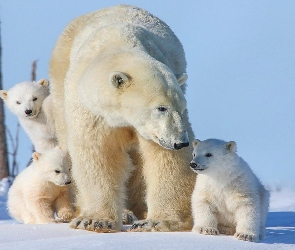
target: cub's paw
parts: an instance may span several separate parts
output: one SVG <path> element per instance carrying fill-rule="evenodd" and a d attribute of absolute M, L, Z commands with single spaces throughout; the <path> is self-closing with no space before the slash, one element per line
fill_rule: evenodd
<path fill-rule="evenodd" d="M 138 220 L 136 216 L 133 213 L 133 212 L 127 209 L 124 209 L 123 211 L 122 218 L 122 222 L 124 225 L 128 225 L 132 224 L 136 221 Z"/>
<path fill-rule="evenodd" d="M 196 226 L 191 230 L 200 234 L 209 235 L 217 235 L 219 234 L 219 230 L 217 228 L 211 227 L 196 227 Z"/>
<path fill-rule="evenodd" d="M 81 217 L 79 217 L 70 222 L 70 227 L 76 229 L 81 229 L 91 231 L 106 233 L 117 232 L 119 229 L 118 223 L 117 222 L 113 220 L 103 219 L 92 219 Z"/>
<path fill-rule="evenodd" d="M 60 209 L 57 214 L 58 218 L 64 221 L 65 222 L 70 222 L 73 217 L 74 214 L 72 210 L 68 209 Z"/>
<path fill-rule="evenodd" d="M 134 232 L 164 232 L 177 231 L 181 231 L 188 230 L 189 228 L 189 223 L 184 223 L 180 221 L 168 220 L 155 220 L 149 219 L 151 220 L 143 220 L 135 221 L 129 230 L 129 231 Z"/>
<path fill-rule="evenodd" d="M 237 233 L 233 234 L 235 235 L 233 236 L 239 240 L 241 240 L 253 242 L 258 242 L 258 236 L 254 234 L 250 233 L 235 232 Z"/>
<path fill-rule="evenodd" d="M 55 219 L 54 219 L 53 223 L 67 223 L 70 222 L 61 218 L 57 218 Z"/>

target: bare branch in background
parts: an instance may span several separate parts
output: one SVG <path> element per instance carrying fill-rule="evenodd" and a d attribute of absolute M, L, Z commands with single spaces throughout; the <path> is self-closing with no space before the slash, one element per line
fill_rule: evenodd
<path fill-rule="evenodd" d="M 16 134 L 14 139 L 13 137 L 9 129 L 9 128 L 6 127 L 7 133 L 11 143 L 12 150 L 13 151 L 8 153 L 12 156 L 12 160 L 10 176 L 14 177 L 13 178 L 18 175 L 19 171 L 19 166 L 17 161 L 17 157 L 19 142 L 19 135 L 20 125 L 18 121 L 17 125 Z"/>
<path fill-rule="evenodd" d="M 6 137 L 5 124 L 5 117 L 3 100 L 1 100 L 0 103 L 0 180 L 4 178 L 9 176 L 9 169 L 8 154 Z M 2 49 L 1 30 L 1 20 L 0 23 L 0 89 L 3 89 L 2 76 Z"/>
<path fill-rule="evenodd" d="M 36 81 L 36 77 L 37 67 L 37 61 L 39 60 L 34 60 L 32 64 L 31 79 L 31 81 Z"/>

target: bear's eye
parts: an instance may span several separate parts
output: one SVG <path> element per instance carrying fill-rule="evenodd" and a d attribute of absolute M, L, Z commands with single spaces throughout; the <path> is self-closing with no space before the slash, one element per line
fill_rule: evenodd
<path fill-rule="evenodd" d="M 61 171 L 59 170 L 55 170 L 55 173 L 59 174 Z"/>
<path fill-rule="evenodd" d="M 123 84 L 124 80 L 123 81 L 122 77 L 117 75 L 115 78 L 117 82 L 119 85 Z"/>
<path fill-rule="evenodd" d="M 33 101 L 36 101 L 37 99 L 37 97 L 35 97 L 34 96 Z"/>
<path fill-rule="evenodd" d="M 16 101 L 16 102 L 19 106 L 21 103 L 22 102 Z"/>
<path fill-rule="evenodd" d="M 206 153 L 205 156 L 207 157 L 211 157 L 213 155 L 210 153 Z"/>
<path fill-rule="evenodd" d="M 197 155 L 194 153 L 191 155 L 194 157 Z"/>
<path fill-rule="evenodd" d="M 167 108 L 162 106 L 161 106 L 157 108 L 158 111 L 163 112 L 167 111 Z"/>

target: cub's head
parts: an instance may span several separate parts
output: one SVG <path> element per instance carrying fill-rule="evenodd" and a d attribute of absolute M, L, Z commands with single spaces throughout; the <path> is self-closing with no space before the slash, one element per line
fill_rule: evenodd
<path fill-rule="evenodd" d="M 185 73 L 174 75 L 166 65 L 150 57 L 146 54 L 142 52 L 137 53 L 128 51 L 124 51 L 119 53 L 95 60 L 89 66 L 80 80 L 78 86 L 78 91 L 80 95 L 82 103 L 94 114 L 99 115 L 104 117 L 110 126 L 133 126 L 141 136 L 148 140 L 152 140 L 165 148 L 173 150 L 180 149 L 189 145 L 189 141 L 183 116 L 186 111 L 186 101 L 180 86 L 185 83 L 187 76 Z"/>
<path fill-rule="evenodd" d="M 36 164 L 39 169 L 41 174 L 41 178 L 43 178 L 45 182 L 46 181 L 54 183 L 55 185 L 62 186 L 67 185 L 71 183 L 70 172 L 70 168 L 67 154 L 57 146 L 55 148 L 48 150 L 43 153 L 39 153 L 35 152 L 32 155 L 33 160 L 34 164 Z"/>
<path fill-rule="evenodd" d="M 36 117 L 39 113 L 41 109 L 43 101 L 49 94 L 49 85 L 47 79 L 42 79 L 37 82 L 24 82 L 17 84 L 7 91 L 5 90 L 0 90 L 0 96 L 4 101 L 7 106 L 13 113 L 19 117 L 23 117 L 32 118 Z"/>
<path fill-rule="evenodd" d="M 236 155 L 236 144 L 234 141 L 226 142 L 221 140 L 215 139 L 210 139 L 203 141 L 196 139 L 193 143 L 194 150 L 192 155 L 194 159 L 190 162 L 190 166 L 193 171 L 197 173 L 210 171 L 209 169 L 215 170 L 224 166 L 227 160 L 234 155 Z"/>

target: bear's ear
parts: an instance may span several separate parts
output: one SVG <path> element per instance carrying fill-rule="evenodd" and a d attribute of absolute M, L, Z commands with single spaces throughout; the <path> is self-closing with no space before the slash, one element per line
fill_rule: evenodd
<path fill-rule="evenodd" d="M 3 100 L 7 99 L 8 93 L 6 90 L 0 90 L 0 96 Z"/>
<path fill-rule="evenodd" d="M 37 83 L 44 87 L 48 87 L 49 85 L 49 81 L 46 79 L 40 79 Z"/>
<path fill-rule="evenodd" d="M 193 147 L 196 147 L 197 145 L 200 141 L 201 140 L 195 139 L 193 142 Z"/>
<path fill-rule="evenodd" d="M 188 75 L 185 73 L 181 73 L 183 74 L 176 74 L 176 77 L 179 84 L 181 86 L 185 83 L 188 78 Z"/>
<path fill-rule="evenodd" d="M 130 86 L 131 85 L 130 81 L 130 77 L 126 74 L 122 72 L 116 71 L 114 72 L 112 72 L 109 77 L 109 83 L 116 88 L 126 88 Z"/>
<path fill-rule="evenodd" d="M 237 152 L 237 147 L 236 142 L 232 141 L 228 142 L 226 145 L 226 149 L 230 151 L 231 152 Z"/>
<path fill-rule="evenodd" d="M 36 152 L 35 151 L 32 155 L 33 161 L 38 161 L 41 155 L 40 153 Z"/>

